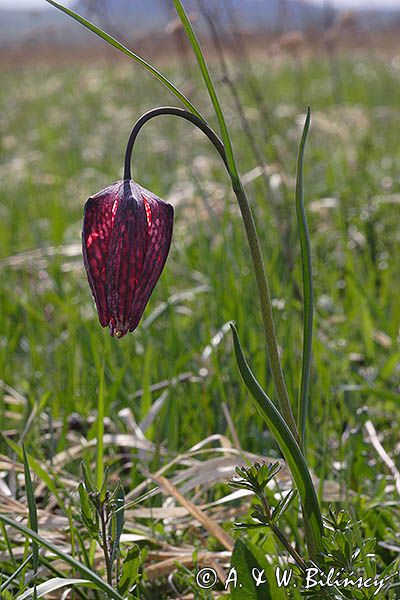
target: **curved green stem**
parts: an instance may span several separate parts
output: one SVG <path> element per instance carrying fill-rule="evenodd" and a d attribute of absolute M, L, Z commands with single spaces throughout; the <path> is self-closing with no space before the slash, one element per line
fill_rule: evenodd
<path fill-rule="evenodd" d="M 232 175 L 228 156 L 226 148 L 220 139 L 204 120 L 183 109 L 175 107 L 159 107 L 144 114 L 135 124 L 129 137 L 125 154 L 124 169 L 124 179 L 131 179 L 131 156 L 134 144 L 141 129 L 152 118 L 162 115 L 170 115 L 177 116 L 193 123 L 206 134 L 220 155 L 226 167 L 231 179 L 233 190 L 237 198 L 245 228 L 252 258 L 260 303 L 269 362 L 277 393 L 280 409 L 292 433 L 298 442 L 299 436 L 292 410 L 281 365 L 273 318 L 272 305 L 261 249 L 251 208 L 239 176 Z"/>
<path fill-rule="evenodd" d="M 208 138 L 217 150 L 221 157 L 227 169 L 228 167 L 227 160 L 224 146 L 222 142 L 219 138 L 203 119 L 192 113 L 181 108 L 165 106 L 156 108 L 149 111 L 142 115 L 136 122 L 133 127 L 129 136 L 125 153 L 124 166 L 124 179 L 131 179 L 131 159 L 133 148 L 139 133 L 143 126 L 149 121 L 157 116 L 166 115 L 176 116 L 184 119 L 192 123 L 202 131 Z"/>

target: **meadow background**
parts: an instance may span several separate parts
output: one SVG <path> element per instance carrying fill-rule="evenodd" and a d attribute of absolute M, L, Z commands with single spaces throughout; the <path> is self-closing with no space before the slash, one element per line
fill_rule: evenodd
<path fill-rule="evenodd" d="M 120 477 L 129 497 L 155 486 L 146 477 L 172 462 L 165 473 L 188 499 L 201 506 L 228 531 L 249 500 L 229 499 L 228 480 L 242 460 L 241 450 L 263 458 L 280 458 L 278 447 L 250 403 L 237 370 L 228 323 L 235 320 L 252 369 L 271 397 L 275 397 L 266 359 L 255 284 L 240 216 L 220 160 L 205 138 L 188 124 L 164 116 L 144 129 L 134 150 L 133 179 L 174 204 L 176 217 L 170 256 L 138 330 L 119 341 L 100 328 L 82 262 L 80 242 L 83 204 L 89 196 L 122 177 L 124 147 L 131 127 L 141 112 L 176 101 L 149 75 L 111 52 L 97 59 L 92 48 L 72 60 L 58 50 L 30 55 L 4 51 L 1 62 L 0 127 L 0 511 L 13 514 L 27 515 L 21 457 L 17 450 L 23 440 L 31 458 L 42 534 L 69 550 L 69 526 L 78 509 L 77 489 L 80 459 L 94 465 L 97 404 L 101 392 L 105 405 L 105 459 L 114 482 Z M 224 49 L 230 81 L 219 80 L 220 97 L 226 109 L 239 164 L 255 215 L 271 286 L 278 336 L 290 396 L 296 406 L 301 366 L 301 266 L 294 205 L 296 155 L 307 105 L 312 107 L 312 124 L 306 151 L 304 181 L 312 244 L 316 311 L 307 454 L 323 504 L 349 509 L 368 535 L 376 536 L 382 566 L 398 557 L 399 494 L 400 306 L 400 47 L 391 42 L 381 47 L 335 43 L 333 48 L 295 35 L 270 39 L 257 48 L 250 44 L 240 60 L 228 43 Z M 193 569 L 193 548 L 213 554 L 223 570 L 226 553 L 177 501 L 159 493 L 127 513 L 126 540 L 149 546 L 148 573 L 141 598 L 178 598 L 166 578 L 176 570 L 174 559 Z M 190 53 L 176 51 L 168 62 L 160 53 L 156 57 L 164 72 L 188 94 L 213 123 L 212 113 Z M 18 534 L 0 535 L 0 570 L 9 575 L 25 552 Z M 216 79 L 221 75 L 220 55 L 212 51 L 212 39 L 206 38 Z M 177 585 L 191 598 L 189 575 L 179 568 Z M 266 536 L 265 549 L 274 543 Z M 244 123 L 251 129 L 251 144 Z"/>

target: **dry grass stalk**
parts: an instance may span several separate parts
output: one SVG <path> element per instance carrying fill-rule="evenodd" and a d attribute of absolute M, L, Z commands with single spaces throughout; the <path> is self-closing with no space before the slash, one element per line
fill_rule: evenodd
<path fill-rule="evenodd" d="M 163 491 L 165 493 L 172 496 L 183 506 L 187 509 L 198 522 L 202 524 L 209 533 L 214 537 L 229 551 L 233 550 L 234 543 L 232 538 L 214 521 L 195 505 L 191 501 L 187 500 L 171 482 L 162 476 L 152 475 L 151 479 L 157 483 Z"/>

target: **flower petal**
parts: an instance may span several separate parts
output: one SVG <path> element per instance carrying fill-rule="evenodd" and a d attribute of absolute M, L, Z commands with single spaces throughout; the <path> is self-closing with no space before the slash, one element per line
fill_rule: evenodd
<path fill-rule="evenodd" d="M 149 241 L 143 264 L 141 275 L 134 294 L 130 323 L 130 331 L 133 331 L 138 325 L 150 296 L 160 276 L 169 252 L 172 236 L 174 211 L 172 205 L 164 201 L 151 192 L 139 186 L 145 209 Z"/>
<path fill-rule="evenodd" d="M 107 275 L 106 270 L 111 234 L 113 227 L 115 214 L 118 204 L 119 189 L 122 182 L 117 182 L 88 199 L 85 205 L 82 238 L 83 259 L 88 279 L 96 304 L 100 322 L 103 327 L 109 324 L 110 318 L 107 300 Z"/>
<path fill-rule="evenodd" d="M 114 226 L 110 242 L 107 267 L 107 299 L 110 315 L 110 321 L 111 333 L 121 337 L 130 330 L 132 318 L 132 308 L 136 291 L 143 274 L 143 266 L 149 243 L 149 237 L 145 207 L 139 188 L 133 181 L 125 180 L 119 194 L 118 207 L 115 217 Z"/>

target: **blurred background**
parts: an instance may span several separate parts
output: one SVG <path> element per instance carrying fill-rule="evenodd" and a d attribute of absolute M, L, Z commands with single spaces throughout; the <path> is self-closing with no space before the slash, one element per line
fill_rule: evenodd
<path fill-rule="evenodd" d="M 207 35 L 207 26 L 199 13 L 210 12 L 218 25 L 221 41 L 226 41 L 235 28 L 246 40 L 249 47 L 259 52 L 265 51 L 283 35 L 295 31 L 302 33 L 305 46 L 315 51 L 334 37 L 344 47 L 349 48 L 374 46 L 374 48 L 388 51 L 398 38 L 398 29 L 400 25 L 400 0 L 201 0 L 189 0 L 186 4 L 201 31 Z M 0 46 L 3 60 L 23 60 L 27 54 L 34 59 L 44 53 L 54 59 L 68 54 L 69 59 L 92 55 L 109 56 L 107 48 L 61 13 L 55 10 L 43 0 L 0 0 Z M 171 53 L 184 53 L 185 45 L 175 19 L 172 0 L 68 0 L 65 4 L 127 42 L 144 51 L 151 57 L 171 58 Z"/>

